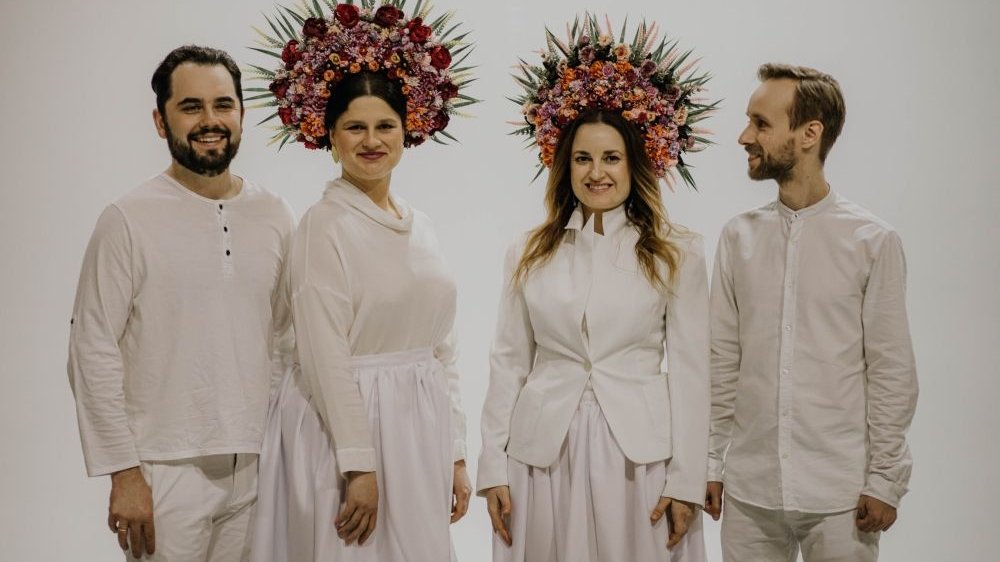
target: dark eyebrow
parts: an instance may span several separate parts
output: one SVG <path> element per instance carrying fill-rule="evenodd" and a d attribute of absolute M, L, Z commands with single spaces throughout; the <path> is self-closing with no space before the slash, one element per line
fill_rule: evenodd
<path fill-rule="evenodd" d="M 184 98 L 178 101 L 177 104 L 178 106 L 185 105 L 191 105 L 193 104 L 202 105 L 202 100 L 198 98 L 187 97 L 189 98 Z"/>
<path fill-rule="evenodd" d="M 236 103 L 236 99 L 230 96 L 224 96 L 214 99 L 215 103 L 226 102 L 235 104 Z"/>
<path fill-rule="evenodd" d="M 611 150 L 608 150 L 603 153 L 605 155 L 609 155 L 622 154 L 623 152 L 619 150 L 615 149 Z"/>

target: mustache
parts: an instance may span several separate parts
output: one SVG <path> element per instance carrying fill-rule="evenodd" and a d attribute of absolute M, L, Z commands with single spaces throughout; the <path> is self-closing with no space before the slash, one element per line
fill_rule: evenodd
<path fill-rule="evenodd" d="M 227 141 L 231 136 L 230 129 L 219 126 L 213 126 L 211 127 L 205 127 L 192 132 L 188 135 L 188 140 L 190 141 L 199 136 L 212 133 L 222 135 Z"/>
<path fill-rule="evenodd" d="M 758 145 L 749 145 L 745 147 L 745 151 L 751 156 L 760 157 L 763 155 L 763 149 Z"/>

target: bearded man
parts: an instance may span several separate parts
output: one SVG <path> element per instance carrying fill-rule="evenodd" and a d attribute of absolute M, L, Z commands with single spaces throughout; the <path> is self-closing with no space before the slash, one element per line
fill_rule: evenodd
<path fill-rule="evenodd" d="M 879 534 L 892 526 L 900 500 L 906 491 L 912 463 L 905 435 L 914 414 L 918 388 L 905 304 L 905 260 L 899 236 L 889 225 L 830 189 L 823 172 L 824 162 L 844 124 L 845 106 L 839 85 L 831 76 L 809 68 L 767 63 L 757 71 L 761 84 L 750 99 L 747 114 L 750 121 L 738 139 L 747 152 L 750 178 L 777 181 L 778 200 L 733 218 L 724 228 L 718 245 L 711 292 L 712 338 L 712 413 L 706 511 L 716 519 L 722 515 L 723 558 L 728 562 L 795 560 L 800 549 L 805 561 L 876 561 Z"/>
<path fill-rule="evenodd" d="M 235 561 L 247 558 L 247 535 L 256 498 L 257 463 L 272 383 L 289 360 L 291 349 L 288 312 L 280 298 L 279 277 L 295 219 L 283 199 L 228 171 L 239 146 L 244 112 L 239 68 L 228 54 L 215 49 L 186 45 L 171 52 L 156 69 L 151 84 L 157 98 L 153 118 L 159 137 L 166 139 L 172 159 L 168 168 L 110 204 L 101 215 L 85 253 L 71 323 L 68 372 L 75 399 L 86 467 L 90 476 L 110 475 L 111 487 L 108 524 L 129 559 L 144 558 L 167 561 Z"/>

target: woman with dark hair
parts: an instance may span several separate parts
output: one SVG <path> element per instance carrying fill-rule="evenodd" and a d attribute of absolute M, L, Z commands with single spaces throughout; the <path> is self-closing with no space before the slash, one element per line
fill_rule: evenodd
<path fill-rule="evenodd" d="M 397 36 L 407 28 L 399 10 L 389 3 L 372 14 L 341 3 L 329 23 L 311 17 L 304 23 L 305 55 L 292 43 L 284 48 L 289 60 L 271 84 L 284 128 L 309 148 L 328 148 L 341 169 L 341 177 L 328 183 L 321 199 L 305 213 L 293 238 L 285 274 L 296 339 L 297 363 L 278 388 L 262 452 L 259 509 L 253 559 L 257 561 L 446 562 L 454 557 L 448 525 L 465 515 L 471 490 L 465 467 L 464 424 L 452 336 L 457 291 L 428 217 L 391 193 L 392 176 L 406 146 L 413 146 L 446 125 L 449 106 L 440 104 L 443 95 L 455 88 L 439 68 L 404 67 L 405 62 L 423 60 L 422 43 L 391 44 L 387 27 Z M 434 105 L 422 105 L 428 92 L 439 92 Z M 342 36 L 326 33 L 336 25 Z"/>
<path fill-rule="evenodd" d="M 494 562 L 705 561 L 700 513 L 706 477 L 709 406 L 708 286 L 701 237 L 669 222 L 662 202 L 655 158 L 668 157 L 631 118 L 639 114 L 612 108 L 612 94 L 600 95 L 621 71 L 623 83 L 638 73 L 618 59 L 607 72 L 601 62 L 585 61 L 580 71 L 556 63 L 554 54 L 545 61 L 556 75 L 557 87 L 543 86 L 525 101 L 526 121 L 537 130 L 544 163 L 550 167 L 545 196 L 546 220 L 510 246 L 505 261 L 503 291 L 491 359 L 491 374 L 481 422 L 483 448 L 479 461 L 477 491 L 486 498 L 494 530 Z M 549 152 L 545 129 L 561 129 Z M 597 97 L 582 104 L 572 97 L 574 91 Z M 605 82 L 575 84 L 583 73 Z M 561 48 L 580 61 L 579 44 Z"/>

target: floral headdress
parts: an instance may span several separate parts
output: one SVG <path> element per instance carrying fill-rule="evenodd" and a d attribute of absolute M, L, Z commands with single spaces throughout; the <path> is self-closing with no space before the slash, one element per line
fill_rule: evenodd
<path fill-rule="evenodd" d="M 551 166 L 563 129 L 584 111 L 595 109 L 616 111 L 638 128 L 644 139 L 646 152 L 657 176 L 673 186 L 672 169 L 690 186 L 697 188 L 683 154 L 703 149 L 710 141 L 705 137 L 709 132 L 693 126 L 714 110 L 718 102 L 706 104 L 697 96 L 709 79 L 708 73 L 695 75 L 692 71 L 698 60 L 688 61 L 692 51 L 678 52 L 676 42 L 668 43 L 665 38 L 656 43 L 657 31 L 655 23 L 649 27 L 642 23 L 630 43 L 625 42 L 625 25 L 616 44 L 609 19 L 603 31 L 595 16 L 586 14 L 582 23 L 577 19 L 568 30 L 568 41 L 564 43 L 546 29 L 548 50 L 542 52 L 542 66 L 531 65 L 522 60 L 520 66 L 522 75 L 514 77 L 525 90 L 524 94 L 511 100 L 521 106 L 525 121 L 513 123 L 519 127 L 513 134 L 530 136 L 529 146 L 537 146 L 540 152 L 540 172 Z"/>
<path fill-rule="evenodd" d="M 276 15 L 266 19 L 274 35 L 256 28 L 261 47 L 252 49 L 280 59 L 281 65 L 276 71 L 251 64 L 248 74 L 269 82 L 268 88 L 248 88 L 254 95 L 247 100 L 266 100 L 258 106 L 276 108 L 262 123 L 278 118 L 281 122 L 270 142 L 300 142 L 310 149 L 329 148 L 329 139 L 324 124 L 324 115 L 331 88 L 347 75 L 362 72 L 384 72 L 389 78 L 399 82 L 406 101 L 405 146 L 417 146 L 429 138 L 439 142 L 438 134 L 454 140 L 444 129 L 448 124 L 450 115 L 460 108 L 479 101 L 459 92 L 472 80 L 469 67 L 461 67 L 471 45 L 462 41 L 467 34 L 449 38 L 459 25 L 448 26 L 453 14 L 448 12 L 431 21 L 427 20 L 431 7 L 429 1 L 418 0 L 409 18 L 402 10 L 407 0 L 383 0 L 376 10 L 376 0 L 362 0 L 358 6 L 351 0 L 341 3 L 328 0 L 303 0 L 301 6 L 294 9 L 281 6 Z"/>

